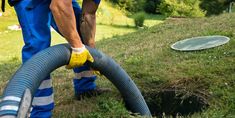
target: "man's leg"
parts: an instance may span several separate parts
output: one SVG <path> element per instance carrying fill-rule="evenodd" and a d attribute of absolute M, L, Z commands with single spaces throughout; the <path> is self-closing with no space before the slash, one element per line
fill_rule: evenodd
<path fill-rule="evenodd" d="M 23 63 L 25 62 L 35 54 L 40 51 L 50 46 L 50 26 L 48 25 L 49 17 L 48 19 L 49 8 L 49 4 L 47 0 L 43 0 L 36 5 L 38 6 L 34 6 L 34 4 L 32 4 L 30 0 L 23 0 L 21 1 L 15 5 L 15 9 L 22 29 L 24 41 L 25 44 L 22 50 L 22 57 Z M 49 74 L 48 77 L 43 80 L 40 86 L 36 92 L 33 99 L 32 105 L 31 118 L 47 118 L 51 117 L 52 113 L 52 109 L 54 108 L 53 95 L 52 83 Z"/>
<path fill-rule="evenodd" d="M 96 95 L 95 90 L 96 90 L 96 86 L 95 81 L 97 77 L 96 77 L 87 65 L 85 65 L 79 68 L 74 68 L 75 78 L 73 80 L 75 93 L 75 97 L 79 100 L 83 98 L 84 96 L 89 97 Z"/>

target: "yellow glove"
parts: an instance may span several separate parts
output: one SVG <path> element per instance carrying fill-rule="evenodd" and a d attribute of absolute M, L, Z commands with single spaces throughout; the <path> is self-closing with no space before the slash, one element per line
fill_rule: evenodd
<path fill-rule="evenodd" d="M 94 62 L 94 60 L 90 53 L 89 52 L 84 45 L 82 48 L 73 48 L 72 46 L 72 50 L 71 57 L 69 63 L 66 67 L 67 69 L 71 69 L 75 67 L 79 67 L 83 65 L 86 61 Z"/>

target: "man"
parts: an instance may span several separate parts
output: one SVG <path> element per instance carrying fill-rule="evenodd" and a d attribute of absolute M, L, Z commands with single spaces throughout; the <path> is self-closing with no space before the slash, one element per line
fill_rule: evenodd
<path fill-rule="evenodd" d="M 96 76 L 92 72 L 88 66 L 81 66 L 87 61 L 94 62 L 93 58 L 89 52 L 83 44 L 95 47 L 96 18 L 95 14 L 99 4 L 100 0 L 83 0 L 82 9 L 79 6 L 76 0 L 9 0 L 10 5 L 14 6 L 19 22 L 21 26 L 25 45 L 23 46 L 22 53 L 22 57 L 23 63 L 25 62 L 35 54 L 44 49 L 50 46 L 50 41 L 51 37 L 50 30 L 50 25 L 63 36 L 68 41 L 71 46 L 72 50 L 70 61 L 66 68 L 71 69 L 75 67 L 80 67 L 74 69 L 75 74 L 76 76 L 74 80 L 75 95 L 80 98 L 83 94 L 87 93 L 90 94 L 97 91 L 95 82 Z M 53 96 L 52 83 L 49 75 L 41 84 L 34 96 L 32 104 L 31 118 L 37 117 L 38 118 L 46 118 L 51 117 L 52 113 L 51 112 L 54 107 Z"/>

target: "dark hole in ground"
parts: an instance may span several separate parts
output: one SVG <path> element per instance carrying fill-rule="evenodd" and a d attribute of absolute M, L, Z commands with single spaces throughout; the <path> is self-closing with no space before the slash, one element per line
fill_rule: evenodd
<path fill-rule="evenodd" d="M 181 80 L 176 82 L 165 84 L 161 87 L 157 86 L 161 89 L 157 89 L 143 93 L 144 97 L 153 116 L 162 117 L 164 116 L 162 115 L 175 117 L 178 116 L 189 116 L 195 113 L 200 112 L 208 107 L 209 107 L 208 98 L 209 100 L 209 95 L 206 91 L 205 84 L 200 84 L 197 80 L 198 84 L 191 84 L 189 80 Z"/>
<path fill-rule="evenodd" d="M 146 99 L 146 101 L 153 116 L 163 117 L 162 116 L 163 114 L 168 115 L 170 115 L 174 117 L 179 116 L 187 116 L 194 113 L 198 112 L 202 112 L 201 111 L 209 106 L 207 102 L 202 98 L 199 96 L 195 95 L 185 96 L 182 94 L 177 94 L 177 92 L 173 90 L 165 90 L 151 96 L 145 96 L 149 98 Z"/>

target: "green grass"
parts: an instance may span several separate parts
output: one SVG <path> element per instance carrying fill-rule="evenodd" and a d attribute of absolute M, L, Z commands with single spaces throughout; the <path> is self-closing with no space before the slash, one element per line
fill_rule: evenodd
<path fill-rule="evenodd" d="M 115 36 L 115 37 L 97 42 L 97 48 L 113 58 L 125 69 L 147 98 L 151 91 L 154 93 L 159 91 L 163 86 L 170 85 L 179 86 L 183 85 L 182 89 L 186 92 L 185 95 L 191 94 L 196 91 L 200 91 L 208 95 L 209 108 L 200 113 L 196 113 L 190 117 L 196 118 L 201 117 L 210 117 L 214 118 L 229 117 L 235 117 L 234 111 L 235 107 L 235 97 L 234 93 L 235 85 L 234 81 L 235 77 L 235 30 L 235 14 L 225 14 L 223 15 L 207 18 L 187 19 L 181 18 L 171 19 L 167 19 L 165 23 L 159 25 L 122 36 Z M 73 89 L 71 80 L 73 76 L 72 72 L 61 67 L 52 74 L 55 93 L 55 101 L 56 107 L 54 111 L 54 117 L 89 117 L 93 118 L 114 117 L 130 117 L 128 112 L 125 108 L 120 95 L 113 85 L 106 79 L 101 79 L 97 80 L 98 85 L 104 87 L 111 87 L 113 91 L 97 97 L 87 98 L 81 101 L 74 100 L 73 95 Z M 188 52 L 180 52 L 170 49 L 170 45 L 179 40 L 195 36 L 202 36 L 204 35 L 224 35 L 230 37 L 231 39 L 229 43 L 219 47 L 202 51 Z M 10 77 L 16 70 L 20 63 L 19 58 L 13 56 L 3 61 L 2 60 L 0 65 L 1 91 Z M 1 47 L 8 47 L 1 50 L 1 58 L 15 52 L 9 46 L 10 43 L 1 44 Z M 18 38 L 16 34 L 12 37 L 11 42 L 15 47 L 18 42 L 13 42 L 13 39 Z M 11 50 L 3 54 L 3 50 Z M 187 83 L 179 83 L 183 81 Z"/>
<path fill-rule="evenodd" d="M 97 41 L 97 48 L 114 59 L 124 68 L 144 94 L 146 99 L 149 100 L 149 94 L 160 92 L 162 88 L 172 86 L 178 86 L 184 90 L 183 96 L 191 95 L 198 91 L 206 94 L 209 105 L 209 108 L 204 110 L 200 113 L 196 113 L 189 117 L 197 118 L 202 117 L 218 118 L 225 117 L 231 118 L 235 116 L 235 91 L 235 30 L 235 13 L 205 18 L 197 18 L 193 19 L 183 18 L 169 18 L 162 24 L 148 28 L 142 29 L 133 29 L 130 21 L 123 19 L 127 22 L 114 22 L 118 24 L 110 24 L 106 22 L 98 24 L 97 39 L 108 38 L 108 39 Z M 64 118 L 65 117 L 103 118 L 108 117 L 131 117 L 129 112 L 125 109 L 124 104 L 118 91 L 108 80 L 103 77 L 97 80 L 98 85 L 102 87 L 111 87 L 113 91 L 97 97 L 87 98 L 81 101 L 75 101 L 73 94 L 72 79 L 74 75 L 71 71 L 61 67 L 52 73 L 53 83 L 55 94 L 55 104 L 54 117 Z M 12 32 L 1 34 L 0 37 L 1 42 L 0 59 L 0 91 L 2 92 L 8 80 L 14 73 L 20 65 L 20 50 L 23 44 L 20 31 L 12 31 Z M 187 38 L 197 36 L 204 36 L 206 35 L 224 35 L 231 38 L 230 42 L 222 46 L 201 51 L 187 52 L 180 52 L 170 49 L 170 45 L 177 41 Z M 65 42 L 60 36 L 53 34 L 53 44 Z M 120 33 L 114 34 L 110 33 L 115 32 L 123 32 L 124 36 L 116 36 Z M 104 29 L 104 34 L 100 34 Z M 129 35 L 127 30 L 131 30 Z M 156 16 L 150 16 L 150 19 Z M 158 101 L 156 98 L 152 101 Z"/>
<path fill-rule="evenodd" d="M 208 110 L 206 110 L 200 114 L 192 117 L 235 117 L 234 111 L 235 103 L 234 95 L 235 63 L 235 29 L 235 14 L 227 14 L 219 16 L 207 18 L 189 19 L 169 19 L 163 24 L 141 31 L 120 37 L 118 37 L 98 43 L 98 48 L 107 54 L 110 55 L 120 63 L 136 82 L 144 93 L 151 91 L 159 92 L 161 86 L 165 86 L 169 83 L 176 83 L 180 80 L 183 80 L 191 82 L 189 85 L 182 83 L 184 89 L 189 93 L 193 93 L 196 88 L 210 96 L 209 101 L 210 106 Z M 179 40 L 196 36 L 203 36 L 206 35 L 224 35 L 230 37 L 231 41 L 226 45 L 202 51 L 188 52 L 178 52 L 170 49 L 170 45 Z M 196 87 L 192 87 L 193 84 Z"/>
<path fill-rule="evenodd" d="M 16 24 L 17 20 L 16 21 L 16 17 L 11 17 L 1 16 L 0 19 L 1 26 L 0 27 L 0 31 L 1 35 L 4 31 L 9 30 L 7 28 L 8 26 Z"/>

